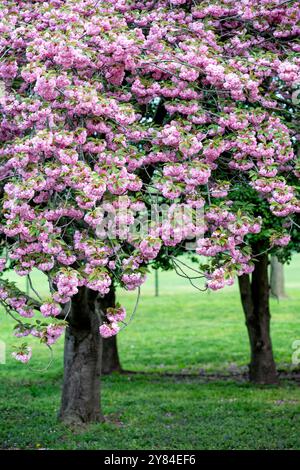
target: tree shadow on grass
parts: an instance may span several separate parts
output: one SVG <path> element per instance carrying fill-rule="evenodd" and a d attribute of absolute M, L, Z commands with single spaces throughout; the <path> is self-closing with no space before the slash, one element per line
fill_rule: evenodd
<path fill-rule="evenodd" d="M 249 382 L 249 377 L 248 368 L 244 366 L 240 367 L 237 367 L 233 369 L 228 368 L 222 372 L 217 371 L 215 372 L 208 372 L 200 369 L 198 372 L 190 372 L 183 370 L 179 372 L 166 372 L 122 370 L 118 375 L 132 376 L 139 375 L 150 378 L 152 377 L 158 379 L 166 377 L 173 378 L 177 380 L 188 380 L 186 379 L 197 381 L 200 383 L 207 383 L 223 381 L 234 381 L 240 383 Z M 300 384 L 300 368 L 287 368 L 283 366 L 278 368 L 278 376 L 279 380 L 288 380 Z"/>

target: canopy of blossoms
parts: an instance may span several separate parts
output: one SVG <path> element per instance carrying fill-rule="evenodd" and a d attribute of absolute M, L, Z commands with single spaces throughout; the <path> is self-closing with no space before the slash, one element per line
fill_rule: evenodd
<path fill-rule="evenodd" d="M 29 275 L 34 268 L 48 275 L 51 296 L 47 299 L 30 298 L 4 277 L 0 278 L 0 302 L 17 321 L 16 336 L 36 335 L 48 345 L 53 344 L 63 331 L 65 322 L 55 318 L 63 311 L 67 317 L 68 305 L 81 286 L 97 291 L 102 297 L 107 293 L 113 280 L 131 291 L 144 283 L 147 264 L 161 254 L 183 244 L 188 237 L 197 239 L 197 253 L 209 258 L 204 273 L 208 288 L 218 289 L 233 282 L 234 276 L 250 272 L 253 268 L 246 235 L 259 232 L 262 219 L 253 217 L 230 198 L 238 184 L 246 184 L 267 200 L 274 215 L 282 219 L 282 231 L 271 234 L 273 244 L 287 245 L 294 215 L 300 211 L 297 187 L 291 184 L 300 173 L 300 166 L 294 152 L 297 141 L 293 99 L 300 77 L 299 2 L 276 0 L 230 0 L 190 1 L 78 0 L 20 1 L 2 0 L 0 8 L 0 121 L 1 238 L 4 249 L 0 265 L 2 272 L 11 266 L 19 276 Z M 142 237 L 127 228 L 135 225 L 142 211 L 150 212 L 152 204 L 167 204 L 166 217 L 154 219 Z M 117 333 L 125 317 L 125 310 L 119 306 L 109 311 L 100 333 L 106 337 Z M 25 363 L 32 353 L 24 343 L 15 357 Z M 53 323 L 27 322 L 40 313 Z M 183 224 L 175 214 L 178 207 L 184 210 Z M 205 214 L 201 224 L 195 215 L 202 207 Z M 109 213 L 109 227 L 103 223 Z"/>

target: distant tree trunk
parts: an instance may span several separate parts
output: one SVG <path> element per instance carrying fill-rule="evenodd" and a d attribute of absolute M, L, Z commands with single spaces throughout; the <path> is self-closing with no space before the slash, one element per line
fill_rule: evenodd
<path fill-rule="evenodd" d="M 102 368 L 102 374 L 108 375 L 114 372 L 121 372 L 122 368 L 120 363 L 117 344 L 117 336 L 112 337 L 103 339 L 103 345 Z"/>
<path fill-rule="evenodd" d="M 70 312 L 68 316 L 68 327 L 66 327 L 64 357 L 64 375 L 61 408 L 59 415 L 60 420 L 68 424 L 75 424 L 86 423 L 103 420 L 100 404 L 100 384 L 102 349 L 102 341 L 99 332 L 99 327 L 101 323 L 101 309 L 98 299 L 98 294 L 94 291 L 81 286 L 77 295 L 73 298 Z"/>
<path fill-rule="evenodd" d="M 258 256 L 254 271 L 252 274 L 252 281 L 248 274 L 239 277 L 239 285 L 242 305 L 245 315 L 251 351 L 251 358 L 249 366 L 249 377 L 252 382 L 260 384 L 274 384 L 278 382 L 275 361 L 274 361 L 270 331 L 269 287 L 268 278 L 268 257 L 265 253 Z M 255 250 L 256 254 L 262 251 L 258 245 Z"/>
<path fill-rule="evenodd" d="M 278 257 L 274 255 L 271 257 L 271 261 L 270 280 L 271 296 L 272 296 L 278 299 L 287 297 L 286 292 L 285 294 L 284 273 L 284 268 L 283 264 L 279 262 Z"/>
<path fill-rule="evenodd" d="M 113 372 L 121 372 L 122 368 L 120 363 L 117 345 L 117 338 L 118 337 L 114 336 L 109 338 L 103 339 L 102 365 L 102 374 L 109 374 Z M 113 285 L 110 291 L 103 299 L 99 299 L 102 311 L 105 312 L 107 308 L 111 307 L 115 307 L 116 302 L 115 289 Z"/>

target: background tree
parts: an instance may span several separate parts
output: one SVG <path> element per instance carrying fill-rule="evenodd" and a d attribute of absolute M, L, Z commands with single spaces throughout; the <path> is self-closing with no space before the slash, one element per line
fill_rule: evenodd
<path fill-rule="evenodd" d="M 129 290 L 138 289 L 145 279 L 148 265 L 159 256 L 173 259 L 169 251 L 192 237 L 198 238 L 196 252 L 209 258 L 201 273 L 207 280 L 207 288 L 215 290 L 234 283 L 234 276 L 252 273 L 251 251 L 244 237 L 260 232 L 262 221 L 230 197 L 239 183 L 251 187 L 265 199 L 273 215 L 280 219 L 280 229 L 272 238 L 285 240 L 285 222 L 293 223 L 293 215 L 300 210 L 296 187 L 291 186 L 286 178 L 292 171 L 299 178 L 299 170 L 292 146 L 298 135 L 285 124 L 286 104 L 273 98 L 290 92 L 299 77 L 299 64 L 294 43 L 296 10 L 295 2 L 249 2 L 238 5 L 234 2 L 193 2 L 181 0 L 149 2 L 50 0 L 46 2 L 4 0 L 1 5 L 0 27 L 2 31 L 0 77 L 4 84 L 4 95 L 0 98 L 1 179 L 4 189 L 1 202 L 2 234 L 6 242 L 6 257 L 1 260 L 1 270 L 11 266 L 21 277 L 38 268 L 49 278 L 49 298 L 43 299 L 33 285 L 36 298 L 31 298 L 2 277 L 0 291 L 1 303 L 17 322 L 16 336 L 37 337 L 50 348 L 66 327 L 64 384 L 60 417 L 66 422 L 85 422 L 102 419 L 100 403 L 101 342 L 99 332 L 104 338 L 113 336 L 124 326 L 126 313 L 122 306 L 103 309 L 102 300 L 110 291 L 113 282 Z M 154 217 L 145 234 L 142 215 L 163 204 L 167 207 L 163 217 Z M 31 347 L 24 342 L 13 355 L 24 363 L 30 359 Z M 156 122 L 148 119 L 148 108 L 159 99 Z M 199 223 L 198 210 L 204 207 L 206 218 Z"/>
<path fill-rule="evenodd" d="M 269 268 L 270 260 L 274 256 L 278 257 L 282 262 L 288 262 L 295 251 L 299 251 L 300 245 L 299 231 L 297 227 L 297 222 L 291 223 L 286 222 L 288 230 L 287 234 L 279 238 L 275 235 L 280 229 L 281 221 L 273 215 L 265 201 L 258 197 L 256 193 L 250 188 L 241 187 L 236 194 L 238 201 L 243 207 L 247 206 L 249 211 L 262 216 L 263 224 L 260 233 L 249 237 L 248 243 L 252 248 L 254 267 L 252 274 L 245 274 L 239 277 L 239 286 L 242 305 L 245 315 L 251 351 L 251 358 L 249 366 L 250 380 L 257 383 L 274 383 L 278 381 L 272 346 L 270 327 L 270 309 L 269 300 L 271 291 L 270 287 Z"/>

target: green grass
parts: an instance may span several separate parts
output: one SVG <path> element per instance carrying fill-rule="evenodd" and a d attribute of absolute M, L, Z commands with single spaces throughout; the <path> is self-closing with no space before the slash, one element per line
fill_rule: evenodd
<path fill-rule="evenodd" d="M 43 371 L 49 360 L 47 349 L 35 341 L 31 364 L 27 366 L 16 363 L 10 356 L 12 345 L 20 341 L 11 336 L 12 322 L 4 315 L 0 315 L 0 339 L 7 344 L 7 363 L 0 366 L 0 448 L 98 449 L 299 449 L 300 399 L 299 385 L 283 379 L 279 387 L 256 387 L 241 381 L 226 380 L 208 381 L 197 372 L 226 372 L 247 366 L 249 352 L 247 335 L 236 286 L 214 293 L 200 293 L 173 272 L 159 273 L 160 297 L 154 297 L 154 279 L 152 273 L 143 289 L 138 310 L 130 325 L 119 334 L 119 347 L 122 364 L 125 369 L 143 373 L 128 375 L 104 377 L 102 397 L 106 423 L 74 430 L 57 423 L 56 416 L 59 405 L 62 374 L 62 340 L 54 347 L 54 361 L 49 369 Z M 278 302 L 272 298 L 272 335 L 276 361 L 281 368 L 291 368 L 292 342 L 300 337 L 300 256 L 295 256 L 291 265 L 286 268 L 286 282 L 288 298 Z M 126 305 L 129 313 L 133 310 L 136 294 L 119 291 L 119 300 Z M 45 281 L 36 272 L 33 282 L 47 292 Z M 192 373 L 195 376 L 185 377 L 181 372 Z M 173 376 L 160 375 L 165 372 L 177 374 Z"/>

